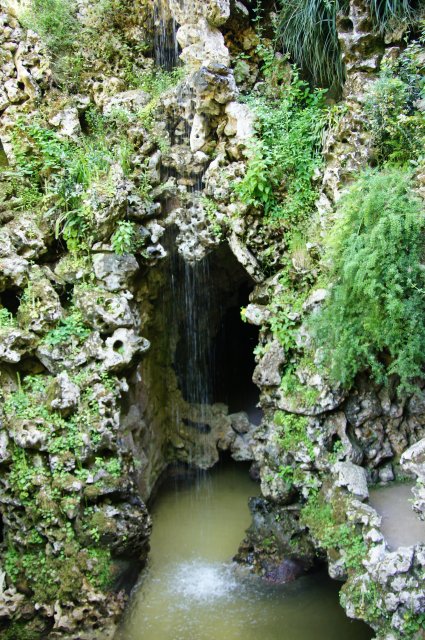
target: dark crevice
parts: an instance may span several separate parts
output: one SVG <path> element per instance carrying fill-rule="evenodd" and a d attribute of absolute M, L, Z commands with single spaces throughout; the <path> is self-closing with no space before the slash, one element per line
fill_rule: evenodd
<path fill-rule="evenodd" d="M 241 318 L 241 308 L 249 304 L 249 296 L 253 288 L 253 283 L 226 243 L 194 266 L 186 265 L 181 257 L 177 258 L 174 268 L 175 284 L 175 319 L 178 323 L 178 337 L 174 360 L 174 364 L 183 396 L 190 403 L 226 403 L 230 412 L 245 411 L 254 413 L 259 397 L 258 389 L 251 380 L 255 364 L 253 351 L 258 341 L 258 328 L 243 322 Z"/>
<path fill-rule="evenodd" d="M 20 303 L 20 299 L 22 294 L 22 290 L 16 287 L 8 289 L 0 294 L 0 300 L 1 306 L 5 308 L 14 315 L 17 313 Z"/>

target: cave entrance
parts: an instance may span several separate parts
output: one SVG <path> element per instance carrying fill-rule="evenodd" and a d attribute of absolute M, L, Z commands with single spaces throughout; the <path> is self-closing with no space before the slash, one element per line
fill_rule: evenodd
<path fill-rule="evenodd" d="M 180 389 L 185 400 L 194 404 L 206 404 L 223 403 L 227 405 L 230 413 L 245 411 L 253 423 L 258 423 L 262 415 L 256 407 L 259 399 L 259 391 L 252 381 L 252 376 L 255 365 L 253 350 L 258 341 L 258 327 L 242 322 L 240 308 L 247 305 L 255 283 L 236 259 L 226 243 L 216 250 L 194 265 L 188 265 L 181 257 L 177 257 L 174 267 L 174 307 L 178 325 L 174 364 Z"/>

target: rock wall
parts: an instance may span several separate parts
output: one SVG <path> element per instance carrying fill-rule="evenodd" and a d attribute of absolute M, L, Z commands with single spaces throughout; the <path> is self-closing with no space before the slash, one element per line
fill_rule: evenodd
<path fill-rule="evenodd" d="M 0 176 L 1 253 L 0 258 L 0 392 L 2 396 L 0 442 L 0 502 L 3 526 L 0 621 L 11 633 L 27 620 L 41 637 L 93 637 L 93 629 L 117 619 L 123 607 L 122 595 L 109 591 L 108 574 L 121 575 L 129 558 L 146 559 L 151 522 L 144 503 L 167 464 L 178 461 L 206 468 L 214 464 L 223 450 L 238 460 L 253 460 L 263 495 L 250 503 L 254 521 L 238 557 L 273 580 L 290 579 L 311 567 L 317 554 L 328 559 L 330 575 L 346 582 L 342 599 L 349 616 L 364 619 L 389 640 L 423 618 L 425 607 L 420 581 L 424 570 L 423 546 L 391 553 L 379 529 L 379 517 L 367 503 L 369 483 L 392 481 L 403 469 L 419 478 L 415 508 L 423 513 L 425 413 L 421 380 L 416 393 L 404 398 L 361 375 L 351 391 L 334 385 L 300 356 L 307 336 L 304 319 L 326 299 L 327 291 L 313 287 L 300 312 L 292 310 L 291 321 L 297 328 L 298 357 L 294 362 L 272 329 L 277 300 L 286 286 L 280 277 L 289 252 L 279 228 L 265 225 L 263 213 L 235 198 L 235 186 L 245 175 L 256 118 L 238 94 L 264 82 L 250 3 L 209 0 L 205 3 L 171 0 L 166 8 L 143 1 L 130 13 L 125 2 L 113 15 L 97 15 L 92 4 L 77 3 L 84 57 L 81 76 L 64 85 L 41 37 L 23 28 L 11 10 L 2 12 L 3 87 L 0 91 L 0 138 L 9 164 Z M 178 252 L 188 269 L 216 262 L 212 273 L 205 272 L 200 284 L 208 293 L 209 307 L 203 321 L 214 338 L 225 310 L 236 305 L 234 294 L 241 282 L 256 284 L 244 317 L 261 331 L 254 380 L 261 392 L 262 425 L 255 425 L 244 411 L 233 413 L 222 403 L 209 401 L 201 405 L 184 396 L 176 359 L 190 308 L 173 286 Z M 343 99 L 346 108 L 324 140 L 325 170 L 314 178 L 318 185 L 317 217 L 323 233 L 332 224 L 339 197 L 361 168 L 374 161 L 373 144 L 364 126 L 363 102 L 367 86 L 375 81 L 383 58 L 396 56 L 401 44 L 400 33 L 384 40 L 373 32 L 367 3 L 351 0 L 347 14 L 339 17 L 339 36 L 347 73 Z M 54 185 L 72 176 L 70 156 L 89 150 L 95 136 L 106 139 L 107 161 L 85 182 L 81 179 L 70 201 Z M 157 43 L 173 36 L 175 25 L 184 68 L 166 81 L 152 73 Z M 42 154 L 44 164 L 37 168 L 42 179 L 33 193 L 25 175 L 18 189 L 7 170 L 19 177 L 20 161 Z M 77 227 L 83 219 L 84 243 L 68 224 L 69 202 L 78 203 Z M 280 380 L 290 366 L 299 383 L 295 392 L 283 388 Z M 90 46 L 93 24 L 103 36 Z M 346 545 L 347 534 L 355 543 L 356 557 Z M 286 82 L 292 71 L 279 59 Z M 136 244 L 127 243 L 124 230 L 136 236 Z M 309 252 L 321 253 L 320 238 Z M 177 50 L 173 42 L 164 45 L 169 52 Z M 298 276 L 305 266 L 293 264 Z M 228 300 L 220 309 L 218 297 Z"/>

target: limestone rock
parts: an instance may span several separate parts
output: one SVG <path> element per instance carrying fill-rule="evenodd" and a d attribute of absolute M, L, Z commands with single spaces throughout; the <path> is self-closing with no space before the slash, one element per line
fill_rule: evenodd
<path fill-rule="evenodd" d="M 347 419 L 353 427 L 358 427 L 368 420 L 375 418 L 381 415 L 382 411 L 381 405 L 378 397 L 374 391 L 371 391 L 363 393 L 355 392 L 350 395 L 344 409 Z"/>
<path fill-rule="evenodd" d="M 123 255 L 121 256 L 110 253 L 98 253 L 93 255 L 93 266 L 96 277 L 102 282 L 107 290 L 111 292 L 127 289 L 133 277 L 139 269 L 139 266 L 136 259 L 133 255 Z"/>
<path fill-rule="evenodd" d="M 246 151 L 249 144 L 252 140 L 254 133 L 254 115 L 248 106 L 244 104 L 233 101 L 226 104 L 225 111 L 228 120 L 224 130 L 225 135 L 230 138 L 229 143 L 228 152 L 234 160 L 239 160 L 241 156 L 246 155 Z"/>
<path fill-rule="evenodd" d="M 76 290 L 74 295 L 76 303 L 81 310 L 82 315 L 86 324 L 101 332 L 112 331 L 121 327 L 133 327 L 135 320 L 129 304 L 133 295 L 128 292 L 123 292 L 111 293 L 105 290 L 97 289 L 86 289 Z"/>
<path fill-rule="evenodd" d="M 103 102 L 103 114 L 109 116 L 115 112 L 113 111 L 126 110 L 132 112 L 136 112 L 148 104 L 151 98 L 149 94 L 141 90 L 130 90 L 128 91 L 116 93 L 110 97 L 106 98 Z"/>
<path fill-rule="evenodd" d="M 40 334 L 46 333 L 63 315 L 63 311 L 58 294 L 50 282 L 39 268 L 35 267 L 31 270 L 31 276 L 28 282 L 17 313 L 17 318 L 18 322 L 21 326 L 26 327 L 35 333 Z"/>
<path fill-rule="evenodd" d="M 196 113 L 194 117 L 193 123 L 190 135 L 190 147 L 192 152 L 194 153 L 202 149 L 206 143 L 208 139 L 209 129 L 208 122 L 206 117 Z"/>
<path fill-rule="evenodd" d="M 350 493 L 361 499 L 367 499 L 369 495 L 367 484 L 367 479 L 365 470 L 361 467 L 350 462 L 338 462 L 333 466 L 333 471 L 337 477 L 336 486 L 347 488 Z"/>
<path fill-rule="evenodd" d="M 59 411 L 62 415 L 66 416 L 77 408 L 80 397 L 80 390 L 78 386 L 70 380 L 67 372 L 61 372 L 55 379 L 48 391 L 48 396 L 51 398 L 50 403 L 50 407 L 55 411 Z"/>
<path fill-rule="evenodd" d="M 255 257 L 238 237 L 235 233 L 232 233 L 229 239 L 229 246 L 237 259 L 256 282 L 260 282 L 264 280 L 264 276 L 261 271 L 260 267 Z"/>
<path fill-rule="evenodd" d="M 4 328 L 0 330 L 0 361 L 12 364 L 20 362 L 23 355 L 30 353 L 33 351 L 37 343 L 37 338 L 33 333 L 16 328 Z"/>
<path fill-rule="evenodd" d="M 413 505 L 414 509 L 422 520 L 425 520 L 425 438 L 423 438 L 405 451 L 401 458 L 400 462 L 403 469 L 410 474 L 414 474 L 417 478 L 417 483 L 413 490 L 415 501 Z"/>
<path fill-rule="evenodd" d="M 262 356 L 253 373 L 253 380 L 256 385 L 260 387 L 267 387 L 272 386 L 279 387 L 281 382 L 281 367 L 286 361 L 286 355 L 284 350 L 279 341 L 273 340 L 269 345 L 266 353 Z"/>
<path fill-rule="evenodd" d="M 53 116 L 49 121 L 57 130 L 58 136 L 62 138 L 69 139 L 73 141 L 77 141 L 82 132 L 77 108 L 73 107 L 67 107 Z"/>
<path fill-rule="evenodd" d="M 13 424 L 10 430 L 10 437 L 18 446 L 24 449 L 29 449 L 46 450 L 50 430 L 46 428 L 47 425 L 41 420 L 32 420 L 16 419 Z"/>
<path fill-rule="evenodd" d="M 118 371 L 129 367 L 134 361 L 136 357 L 141 355 L 149 349 L 150 345 L 149 341 L 137 334 L 134 330 L 130 329 L 120 328 L 115 331 L 112 336 L 106 339 L 106 347 L 103 356 L 103 367 L 109 371 Z"/>

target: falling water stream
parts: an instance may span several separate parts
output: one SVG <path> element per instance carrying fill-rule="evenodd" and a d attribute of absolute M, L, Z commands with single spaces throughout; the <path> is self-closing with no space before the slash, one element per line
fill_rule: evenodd
<path fill-rule="evenodd" d="M 322 571 L 304 577 L 288 585 L 269 584 L 231 561 L 251 521 L 247 498 L 258 493 L 258 486 L 251 481 L 245 464 L 219 464 L 213 471 L 170 479 L 161 486 L 152 506 L 153 529 L 149 562 L 133 592 L 126 613 L 114 640 L 313 640 L 367 640 L 372 634 L 362 623 L 348 621 L 338 602 L 338 586 Z M 213 382 L 211 342 L 211 288 L 208 258 L 178 270 L 172 266 L 177 264 L 171 251 L 170 287 L 174 299 L 173 320 L 184 319 L 180 334 L 183 344 L 184 361 L 180 362 L 180 388 L 187 402 L 198 407 L 202 423 L 202 408 L 211 403 Z M 176 26 L 171 16 L 167 0 L 155 0 L 155 57 L 157 65 L 169 70 L 177 64 Z M 192 192 L 200 190 L 202 180 L 199 176 Z M 179 364 L 174 362 L 177 373 Z"/>
<path fill-rule="evenodd" d="M 163 485 L 154 503 L 152 511 L 153 523 L 152 546 L 149 564 L 134 592 L 125 619 L 114 640 L 365 640 L 372 637 L 370 630 L 360 623 L 349 622 L 338 602 L 338 586 L 321 571 L 299 579 L 287 585 L 273 585 L 247 573 L 231 561 L 250 522 L 247 498 L 258 493 L 258 486 L 250 480 L 246 466 L 234 463 L 221 465 L 209 473 L 178 480 L 170 480 Z"/>
<path fill-rule="evenodd" d="M 154 7 L 154 47 L 155 61 L 156 65 L 170 71 L 177 66 L 179 59 L 179 53 L 176 35 L 176 23 L 170 11 L 167 0 L 155 0 Z"/>

